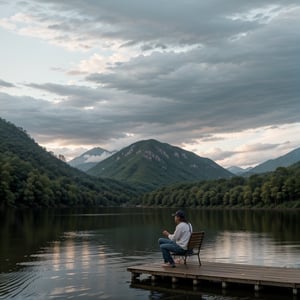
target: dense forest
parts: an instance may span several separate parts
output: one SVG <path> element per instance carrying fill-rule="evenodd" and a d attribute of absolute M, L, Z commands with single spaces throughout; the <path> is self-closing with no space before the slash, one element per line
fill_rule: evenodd
<path fill-rule="evenodd" d="M 12 124 L 0 118 L 0 208 L 8 206 L 21 207 L 38 207 L 43 206 L 47 207 L 64 206 L 97 206 L 120 205 L 127 202 L 138 194 L 137 189 L 126 184 L 114 180 L 106 179 L 98 179 L 88 175 L 70 166 L 57 158 L 38 145 L 22 128 L 18 128 Z"/>
<path fill-rule="evenodd" d="M 257 175 L 253 175 L 249 178 L 239 177 L 234 177 L 230 179 L 223 179 L 186 184 L 179 184 L 161 188 L 152 192 L 144 194 L 142 201 L 142 205 L 146 206 L 179 207 L 243 207 L 283 207 L 300 208 L 300 162 L 290 167 L 286 168 L 282 167 L 278 168 L 273 172 Z"/>
<path fill-rule="evenodd" d="M 131 198 L 135 196 L 137 192 L 132 188 L 110 180 L 103 180 L 91 178 L 85 176 L 79 177 L 57 176 L 53 177 L 53 175 L 36 168 L 30 163 L 19 158 L 11 153 L 0 154 L 0 208 L 5 206 L 28 207 L 35 207 L 44 206 L 48 207 L 65 206 L 101 206 L 120 205 L 128 202 Z"/>
<path fill-rule="evenodd" d="M 240 177 L 179 184 L 168 186 L 149 192 L 149 187 L 145 185 L 134 185 L 110 179 L 96 178 L 69 166 L 41 147 L 22 129 L 0 118 L 0 208 L 9 207 L 51 207 L 108 206 L 133 205 L 175 207 L 287 207 L 300 208 L 300 162 L 288 168 L 281 167 L 273 172 L 252 176 L 248 178 Z"/>

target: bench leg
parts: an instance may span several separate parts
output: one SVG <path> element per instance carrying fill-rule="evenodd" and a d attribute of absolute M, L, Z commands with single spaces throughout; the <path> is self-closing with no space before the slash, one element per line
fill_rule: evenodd
<path fill-rule="evenodd" d="M 201 264 L 200 255 L 198 253 L 198 258 L 199 266 L 201 266 Z"/>

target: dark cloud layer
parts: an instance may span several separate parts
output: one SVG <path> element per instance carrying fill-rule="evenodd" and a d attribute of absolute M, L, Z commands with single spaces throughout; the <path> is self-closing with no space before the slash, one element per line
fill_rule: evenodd
<path fill-rule="evenodd" d="M 300 49 L 300 5 L 295 1 L 262 0 L 258 1 L 223 1 L 219 0 L 205 1 L 155 1 L 133 0 L 88 1 L 33 0 L 27 2 L 27 8 L 35 20 L 49 24 L 47 30 L 55 33 L 53 40 L 75 41 L 87 49 L 104 47 L 138 52 L 126 61 L 112 62 L 107 70 L 87 75 L 84 83 L 89 85 L 41 83 L 27 83 L 25 87 L 49 93 L 55 98 L 55 102 L 27 97 L 0 94 L 4 117 L 14 120 L 44 141 L 57 138 L 79 144 L 95 141 L 100 144 L 110 139 L 124 138 L 129 133 L 141 137 L 153 137 L 176 144 L 191 142 L 195 139 L 214 139 L 214 133 L 233 132 L 251 128 L 299 122 L 300 105 L 299 100 L 300 72 L 298 65 Z M 14 87 L 10 83 L 0 80 L 0 87 Z M 84 74 L 73 69 L 72 74 Z M 234 154 L 223 152 L 222 157 Z"/>
<path fill-rule="evenodd" d="M 268 17 L 263 15 L 258 10 L 252 21 L 244 21 L 239 19 L 231 20 L 228 17 L 234 14 L 241 13 L 246 13 L 255 9 L 269 7 L 269 11 L 277 11 L 279 6 L 285 6 L 297 4 L 295 1 L 242 1 L 230 0 L 225 3 L 219 0 L 215 0 L 207 2 L 195 0 L 186 2 L 178 1 L 163 1 L 129 0 L 125 2 L 121 0 L 101 1 L 83 1 L 75 0 L 71 1 L 49 0 L 35 0 L 36 3 L 55 5 L 54 8 L 60 11 L 66 11 L 73 12 L 72 16 L 67 21 L 57 20 L 56 28 L 60 27 L 64 32 L 75 28 L 79 31 L 82 29 L 77 27 L 79 20 L 84 21 L 79 25 L 83 25 L 88 34 L 98 37 L 114 39 L 118 38 L 125 41 L 123 43 L 129 42 L 138 44 L 143 42 L 156 41 L 160 41 L 164 45 L 168 43 L 172 44 L 217 43 L 221 40 L 239 33 L 249 31 L 261 26 L 259 20 L 263 21 Z M 74 17 L 74 12 L 81 16 L 81 18 Z"/>
<path fill-rule="evenodd" d="M 3 87 L 7 88 L 14 87 L 14 84 L 10 83 L 0 79 L 0 88 Z"/>

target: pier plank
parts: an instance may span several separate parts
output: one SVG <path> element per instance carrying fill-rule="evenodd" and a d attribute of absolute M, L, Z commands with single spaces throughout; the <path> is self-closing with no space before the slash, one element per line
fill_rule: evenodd
<path fill-rule="evenodd" d="M 176 265 L 176 268 L 163 267 L 158 263 L 139 265 L 128 268 L 128 271 L 137 276 L 140 274 L 148 274 L 154 276 L 161 276 L 175 278 L 189 278 L 193 280 L 205 280 L 221 282 L 252 284 L 256 286 L 268 286 L 289 287 L 293 288 L 294 293 L 300 286 L 300 268 L 287 268 L 264 266 L 257 266 L 241 264 L 222 263 L 210 262 L 202 262 L 202 266 L 190 263 L 186 265 L 182 264 Z"/>

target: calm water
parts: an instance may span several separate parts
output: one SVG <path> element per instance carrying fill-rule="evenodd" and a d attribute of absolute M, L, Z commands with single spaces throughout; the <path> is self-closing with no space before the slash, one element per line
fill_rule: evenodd
<path fill-rule="evenodd" d="M 245 290 L 228 289 L 226 295 L 218 285 L 208 286 L 193 290 L 193 286 L 188 283 L 184 286 L 172 288 L 171 283 L 164 283 L 153 287 L 147 278 L 142 278 L 142 286 L 131 286 L 131 273 L 126 270 L 128 266 L 149 262 L 161 261 L 161 256 L 156 242 L 164 228 L 173 231 L 174 225 L 171 209 L 134 209 L 120 208 L 113 209 L 67 210 L 19 211 L 10 211 L 0 214 L 0 299 L 207 299 L 211 300 L 254 299 L 293 299 L 291 291 L 287 290 L 282 294 L 271 290 L 255 295 L 253 289 Z M 236 210 L 232 211 L 212 210 L 186 210 L 195 230 L 203 229 L 206 233 L 201 257 L 203 261 L 211 261 L 300 268 L 300 211 L 250 211 Z"/>

